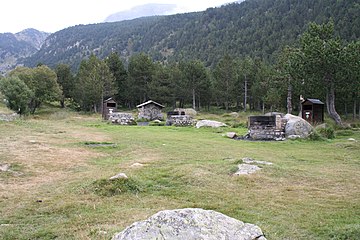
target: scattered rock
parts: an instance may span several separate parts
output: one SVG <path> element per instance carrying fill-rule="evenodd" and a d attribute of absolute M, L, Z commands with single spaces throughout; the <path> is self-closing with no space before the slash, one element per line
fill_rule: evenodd
<path fill-rule="evenodd" d="M 174 111 L 183 112 L 186 114 L 184 115 L 188 115 L 194 117 L 197 115 L 197 111 L 192 108 L 177 108 L 175 109 L 174 110 Z"/>
<path fill-rule="evenodd" d="M 145 165 L 140 163 L 139 163 L 135 163 L 130 166 L 132 167 L 142 167 Z"/>
<path fill-rule="evenodd" d="M 308 137 L 313 130 L 313 128 L 310 123 L 300 117 L 289 114 L 287 114 L 283 117 L 288 120 L 287 121 L 285 128 L 285 133 L 286 137 L 293 135 L 297 135 L 301 137 L 299 138 L 304 138 Z"/>
<path fill-rule="evenodd" d="M 289 138 L 287 139 L 293 140 L 301 138 L 301 136 L 299 135 L 290 135 L 286 137 Z"/>
<path fill-rule="evenodd" d="M 249 240 L 257 239 L 260 240 L 266 240 L 262 231 L 259 227 L 253 224 L 245 223 L 236 219 L 227 216 L 221 213 L 210 210 L 205 210 L 197 208 L 187 208 L 185 209 L 167 210 L 158 212 L 146 220 L 134 223 L 121 232 L 115 235 L 112 239 L 117 240 L 159 239 L 166 240 L 193 240 L 197 239 L 206 240 L 230 239 Z"/>
<path fill-rule="evenodd" d="M 8 122 L 13 121 L 19 118 L 19 115 L 17 113 L 13 113 L 9 114 L 0 113 L 0 121 L 4 121 Z"/>
<path fill-rule="evenodd" d="M 238 118 L 239 117 L 239 113 L 235 112 L 231 112 L 229 115 L 234 118 Z"/>
<path fill-rule="evenodd" d="M 259 170 L 261 170 L 261 168 L 255 165 L 247 164 L 239 164 L 238 167 L 238 169 L 236 173 L 233 174 L 238 176 L 241 175 L 246 175 L 254 173 Z"/>
<path fill-rule="evenodd" d="M 113 176 L 109 178 L 109 180 L 120 179 L 128 179 L 127 175 L 124 173 L 120 173 L 118 174 Z"/>
<path fill-rule="evenodd" d="M 9 171 L 11 165 L 6 163 L 2 164 L 0 164 L 0 171 L 4 171 L 3 172 Z"/>
<path fill-rule="evenodd" d="M 268 165 L 272 165 L 273 163 L 265 161 L 261 161 L 255 160 L 251 158 L 245 157 L 247 158 L 244 158 L 242 159 L 243 163 L 250 164 L 257 164 Z"/>
<path fill-rule="evenodd" d="M 228 126 L 224 123 L 216 121 L 210 120 L 201 120 L 196 123 L 196 128 L 207 127 L 211 127 L 216 128 L 221 127 L 225 127 Z"/>
<path fill-rule="evenodd" d="M 235 132 L 227 132 L 226 135 L 228 138 L 233 139 L 238 136 L 237 135 Z"/>

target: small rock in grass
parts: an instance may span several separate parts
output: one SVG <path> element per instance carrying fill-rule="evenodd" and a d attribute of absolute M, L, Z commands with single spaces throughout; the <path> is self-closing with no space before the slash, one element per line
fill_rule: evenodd
<path fill-rule="evenodd" d="M 238 136 L 237 135 L 235 132 L 227 132 L 226 135 L 228 138 L 233 139 Z"/>
<path fill-rule="evenodd" d="M 140 163 L 139 163 L 135 163 L 130 166 L 132 167 L 142 167 L 145 165 Z"/>
<path fill-rule="evenodd" d="M 113 176 L 109 178 L 109 180 L 120 179 L 128 179 L 127 175 L 124 173 L 120 173 L 118 174 Z"/>
<path fill-rule="evenodd" d="M 236 173 L 233 174 L 238 176 L 241 175 L 246 175 L 254 173 L 257 171 L 261 169 L 261 168 L 255 165 L 247 164 L 239 164 L 238 167 L 238 169 Z"/>
<path fill-rule="evenodd" d="M 261 161 L 255 160 L 251 158 L 245 157 L 247 158 L 243 158 L 242 161 L 247 164 L 259 164 L 268 165 L 272 165 L 273 163 L 265 161 Z"/>
<path fill-rule="evenodd" d="M 5 172 L 9 170 L 10 168 L 10 164 L 4 163 L 5 164 L 0 164 L 0 171 L 4 171 Z"/>

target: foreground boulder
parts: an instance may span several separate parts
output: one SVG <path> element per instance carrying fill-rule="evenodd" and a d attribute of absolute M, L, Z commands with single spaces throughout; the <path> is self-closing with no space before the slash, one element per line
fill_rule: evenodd
<path fill-rule="evenodd" d="M 287 113 L 284 117 L 287 121 L 285 128 L 285 134 L 286 138 L 291 138 L 291 136 L 296 136 L 300 138 L 307 138 L 313 130 L 313 129 L 312 125 L 302 118 L 294 115 L 288 114 Z"/>
<path fill-rule="evenodd" d="M 197 208 L 185 208 L 187 209 L 168 210 L 162 211 L 157 213 L 146 220 L 134 223 L 121 232 L 115 235 L 112 239 L 115 240 L 133 240 L 148 239 L 171 240 L 193 240 L 197 239 L 206 240 L 217 240 L 221 239 L 238 240 L 251 240 L 255 239 L 262 240 L 266 240 L 261 230 L 258 226 L 240 221 L 217 212 L 210 210 L 205 210 Z"/>
<path fill-rule="evenodd" d="M 228 126 L 224 123 L 212 120 L 201 120 L 196 123 L 196 128 L 207 127 L 217 128 L 220 127 L 224 127 Z"/>

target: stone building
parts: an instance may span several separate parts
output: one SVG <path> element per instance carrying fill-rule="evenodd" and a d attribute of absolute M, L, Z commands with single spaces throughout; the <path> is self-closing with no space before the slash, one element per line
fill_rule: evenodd
<path fill-rule="evenodd" d="M 139 111 L 138 115 L 138 119 L 145 119 L 150 121 L 155 120 L 162 120 L 163 118 L 162 110 L 164 107 L 164 106 L 154 101 L 150 100 L 146 102 L 138 105 L 137 106 L 137 107 Z"/>

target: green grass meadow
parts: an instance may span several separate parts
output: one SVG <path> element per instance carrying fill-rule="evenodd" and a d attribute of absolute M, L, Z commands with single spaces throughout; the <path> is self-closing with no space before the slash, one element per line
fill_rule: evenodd
<path fill-rule="evenodd" d="M 100 116 L 79 114 L 64 110 L 45 110 L 36 116 L 9 122 L 0 122 L 0 163 L 11 163 L 12 172 L 0 172 L 0 239 L 110 239 L 115 234 L 134 222 L 143 220 L 161 210 L 193 207 L 215 210 L 242 221 L 258 225 L 269 239 L 360 239 L 360 129 L 337 130 L 335 139 L 319 141 L 300 140 L 276 142 L 272 141 L 237 141 L 225 137 L 226 132 L 234 131 L 241 135 L 248 131 L 243 127 L 214 129 L 208 128 L 149 126 L 145 127 L 112 125 L 101 120 Z M 232 176 L 244 156 L 274 164 L 265 166 L 255 174 L 244 176 Z M 234 119 L 227 115 L 200 114 L 199 118 L 210 118 L 227 121 L 244 122 L 245 116 Z M 111 181 L 107 179 L 120 172 L 125 173 L 130 179 Z M 353 138 L 358 141 L 349 141 Z"/>

